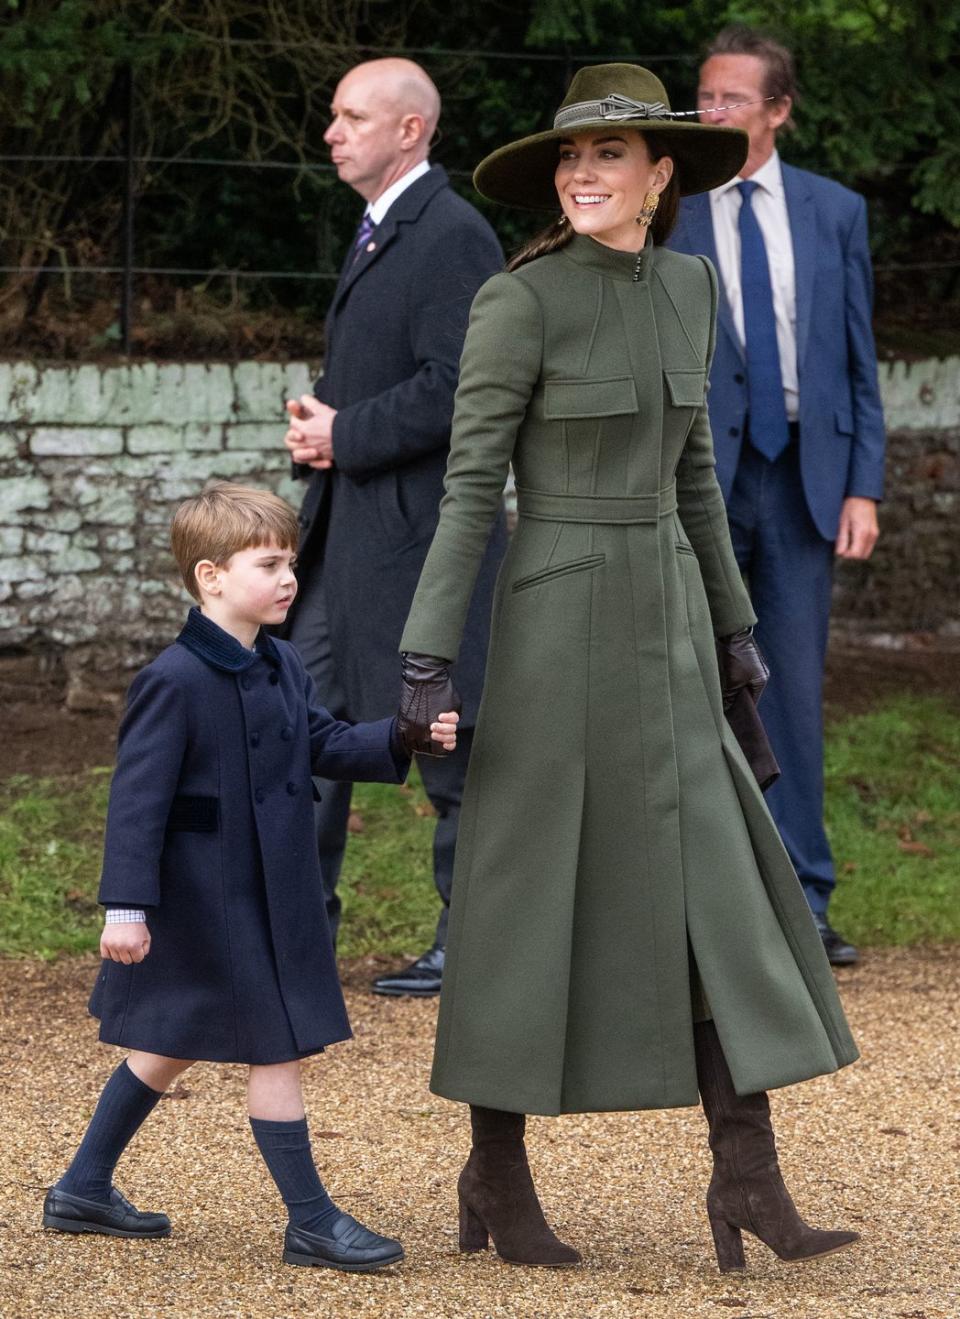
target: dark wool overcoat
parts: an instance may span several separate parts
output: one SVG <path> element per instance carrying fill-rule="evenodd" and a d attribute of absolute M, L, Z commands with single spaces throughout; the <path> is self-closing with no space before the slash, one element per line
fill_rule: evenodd
<path fill-rule="evenodd" d="M 409 763 L 391 752 L 392 720 L 353 727 L 335 720 L 313 701 L 312 684 L 292 646 L 261 634 L 254 654 L 193 608 L 179 640 L 137 675 L 130 689 L 110 795 L 99 900 L 103 905 L 146 909 L 152 945 L 144 962 L 130 966 L 104 960 L 90 1004 L 105 1042 L 177 1058 L 267 1064 L 304 1056 L 350 1036 L 324 906 L 313 821 L 313 774 L 331 779 L 401 782 Z"/>
<path fill-rule="evenodd" d="M 745 1094 L 832 1071 L 857 1056 L 817 930 L 763 797 L 723 716 L 714 640 L 755 620 L 731 547 L 704 399 L 717 302 L 716 274 L 706 260 L 648 248 L 640 259 L 577 236 L 567 248 L 489 281 L 476 299 L 465 346 L 442 515 L 401 643 L 407 650 L 455 656 L 473 580 L 510 459 L 517 475 L 519 522 L 497 584 L 486 680 L 463 801 L 432 1086 L 444 1096 L 495 1108 L 534 1113 L 664 1107 L 697 1103 L 691 982 L 694 961 L 738 1090 Z"/>
<path fill-rule="evenodd" d="M 450 188 L 444 169 L 435 166 L 399 196 L 375 231 L 370 249 L 348 257 L 327 317 L 325 370 L 316 385 L 316 397 L 337 410 L 333 431 L 335 466 L 327 472 L 294 469 L 310 481 L 302 506 L 298 577 L 322 573 L 336 681 L 345 696 L 344 715 L 351 719 L 378 719 L 396 710 L 398 683 L 397 645 L 438 518 L 459 364 L 472 299 L 485 279 L 503 267 L 502 251 L 489 224 Z M 455 678 L 464 702 L 463 726 L 473 725 L 481 692 L 494 579 L 506 544 L 502 511 L 488 530 Z"/>

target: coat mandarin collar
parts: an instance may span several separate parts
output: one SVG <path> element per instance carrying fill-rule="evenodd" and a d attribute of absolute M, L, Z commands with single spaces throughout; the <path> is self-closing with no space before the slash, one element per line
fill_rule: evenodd
<path fill-rule="evenodd" d="M 642 250 L 626 251 L 615 249 L 598 242 L 587 235 L 575 234 L 569 244 L 561 250 L 562 254 L 579 265 L 604 277 L 633 282 L 637 271 L 638 257 L 640 264 L 638 282 L 645 282 L 650 269 L 656 258 L 656 251 L 650 239 Z"/>
<path fill-rule="evenodd" d="M 262 630 L 258 634 L 253 651 L 246 649 L 241 643 L 203 614 L 197 605 L 190 608 L 185 625 L 176 640 L 211 667 L 232 673 L 240 673 L 250 668 L 261 657 L 274 666 L 279 665 L 280 659 L 273 639 Z"/>

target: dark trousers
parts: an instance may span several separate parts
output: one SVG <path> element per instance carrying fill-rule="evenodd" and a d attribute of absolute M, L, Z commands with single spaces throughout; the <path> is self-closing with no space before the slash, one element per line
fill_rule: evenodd
<path fill-rule="evenodd" d="M 434 943 L 445 947 L 459 816 L 473 729 L 459 730 L 456 751 L 444 757 L 419 757 L 417 762 L 426 793 L 438 815 L 433 844 L 434 881 L 442 903 Z M 351 718 L 333 666 L 321 576 L 318 571 L 305 583 L 288 638 L 297 649 L 316 686 L 319 701 L 337 717 Z M 327 913 L 334 943 L 339 926 L 341 903 L 337 890 L 347 839 L 347 830 L 353 783 L 315 779 L 322 799 L 315 806 L 316 834 Z M 399 659 L 398 655 L 398 696 L 399 700 Z"/>
<path fill-rule="evenodd" d="M 835 880 L 833 860 L 823 824 L 823 737 L 822 694 L 833 580 L 834 544 L 820 536 L 808 512 L 799 469 L 798 445 L 795 441 L 772 463 L 745 442 L 728 504 L 728 516 L 736 558 L 747 580 L 758 623 L 755 635 L 772 673 L 758 709 L 783 775 L 765 796 L 814 914 L 825 915 Z"/>

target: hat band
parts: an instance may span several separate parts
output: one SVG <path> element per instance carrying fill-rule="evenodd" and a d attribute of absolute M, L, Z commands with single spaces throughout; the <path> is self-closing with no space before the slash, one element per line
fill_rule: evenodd
<path fill-rule="evenodd" d="M 642 102 L 620 94 L 613 93 L 602 99 L 576 103 L 558 111 L 554 120 L 554 130 L 571 128 L 600 119 L 614 122 L 636 119 L 651 119 L 672 118 L 671 112 L 663 102 Z"/>

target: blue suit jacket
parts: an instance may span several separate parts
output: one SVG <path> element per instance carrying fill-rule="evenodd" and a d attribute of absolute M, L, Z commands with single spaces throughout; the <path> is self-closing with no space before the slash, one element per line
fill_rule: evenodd
<path fill-rule="evenodd" d="M 864 200 L 861 196 L 823 177 L 783 164 L 782 173 L 794 252 L 796 280 L 796 329 L 799 388 L 800 459 L 803 487 L 809 511 L 821 535 L 832 541 L 836 537 L 842 500 L 849 496 L 882 498 L 885 437 L 871 324 L 872 280 Z M 717 344 L 710 378 L 709 409 L 717 460 L 717 473 L 725 499 L 729 497 L 741 449 L 747 406 L 745 362 L 721 281 Z M 708 193 L 684 199 L 678 226 L 668 245 L 678 251 L 706 256 L 718 264 Z"/>

